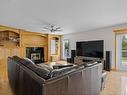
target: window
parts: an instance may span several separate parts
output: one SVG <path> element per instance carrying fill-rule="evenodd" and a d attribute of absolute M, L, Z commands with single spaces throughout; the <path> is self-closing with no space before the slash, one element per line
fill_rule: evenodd
<path fill-rule="evenodd" d="M 127 65 L 127 35 L 124 35 L 122 38 L 122 63 L 125 64 L 126 63 Z"/>

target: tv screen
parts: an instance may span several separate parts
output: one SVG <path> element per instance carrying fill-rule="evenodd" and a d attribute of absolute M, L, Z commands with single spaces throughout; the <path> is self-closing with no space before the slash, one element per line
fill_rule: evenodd
<path fill-rule="evenodd" d="M 99 58 L 103 58 L 103 40 L 99 40 L 97 41 L 90 41 L 76 42 L 76 46 L 77 56 L 91 57 Z"/>

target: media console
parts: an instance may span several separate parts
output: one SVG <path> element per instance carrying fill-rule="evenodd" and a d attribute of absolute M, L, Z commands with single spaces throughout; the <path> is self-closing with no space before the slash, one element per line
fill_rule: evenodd
<path fill-rule="evenodd" d="M 74 59 L 74 63 L 77 64 L 81 64 L 86 62 L 86 63 L 91 61 L 95 61 L 101 63 L 102 61 L 102 59 L 98 58 L 88 57 L 80 56 L 76 56 Z"/>

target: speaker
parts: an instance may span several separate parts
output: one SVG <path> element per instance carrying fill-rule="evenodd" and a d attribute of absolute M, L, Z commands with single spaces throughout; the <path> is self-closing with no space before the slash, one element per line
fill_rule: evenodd
<path fill-rule="evenodd" d="M 71 50 L 71 63 L 74 63 L 74 57 L 76 57 L 76 50 Z"/>
<path fill-rule="evenodd" d="M 105 62 L 104 67 L 105 70 L 110 71 L 111 69 L 111 57 L 112 59 L 111 55 L 111 51 L 106 51 L 106 58 Z"/>
<path fill-rule="evenodd" d="M 71 60 L 71 58 L 67 58 L 67 62 L 72 63 Z"/>

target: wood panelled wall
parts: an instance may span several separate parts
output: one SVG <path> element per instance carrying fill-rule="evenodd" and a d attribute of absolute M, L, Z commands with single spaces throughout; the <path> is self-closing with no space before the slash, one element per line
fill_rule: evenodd
<path fill-rule="evenodd" d="M 7 58 L 10 57 L 15 56 L 15 55 L 24 58 L 22 57 L 26 57 L 26 47 L 44 47 L 44 53 L 45 61 L 50 61 L 50 57 L 49 57 L 50 55 L 49 50 L 50 52 L 49 46 L 50 48 L 50 43 L 48 43 L 50 39 L 49 37 L 51 37 L 47 34 L 46 34 L 31 32 L 20 29 L 12 28 L 13 27 L 0 26 L 0 32 L 3 31 L 7 31 L 5 30 L 12 31 L 18 33 L 20 37 L 19 46 L 12 46 L 6 45 L 8 46 L 4 45 L 6 46 L 0 46 L 0 78 L 3 78 L 5 81 L 7 78 Z M 60 58 L 60 53 L 56 56 L 59 56 L 59 60 Z M 57 35 L 56 35 L 57 37 L 59 36 Z"/>
<path fill-rule="evenodd" d="M 26 47 L 44 47 L 44 53 L 45 61 L 48 61 L 48 35 L 46 34 L 35 33 L 23 31 L 21 31 L 20 34 L 21 37 L 19 38 L 21 38 L 20 45 L 22 52 L 22 56 L 20 57 L 25 57 L 26 55 Z"/>

